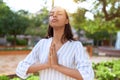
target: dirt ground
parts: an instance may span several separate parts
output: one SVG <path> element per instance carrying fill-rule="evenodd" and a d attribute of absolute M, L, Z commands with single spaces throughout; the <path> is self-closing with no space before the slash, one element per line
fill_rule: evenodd
<path fill-rule="evenodd" d="M 17 66 L 18 63 L 25 58 L 27 54 L 17 55 L 19 54 L 15 55 L 0 55 L 0 75 L 4 75 L 3 74 L 7 75 L 11 74 L 15 74 L 15 70 Z"/>
<path fill-rule="evenodd" d="M 20 54 L 17 54 L 13 55 L 0 55 L 0 75 L 6 74 L 5 75 L 15 74 L 15 70 L 17 66 L 17 64 L 27 56 L 27 54 L 23 54 L 19 55 Z M 91 61 L 97 63 L 103 61 L 108 61 L 114 59 L 119 59 L 119 57 L 108 57 L 100 56 L 102 57 L 92 56 L 90 59 Z"/>

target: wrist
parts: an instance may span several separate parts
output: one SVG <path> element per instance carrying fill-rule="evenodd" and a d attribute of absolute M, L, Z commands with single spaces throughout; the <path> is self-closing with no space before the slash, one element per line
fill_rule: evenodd
<path fill-rule="evenodd" d="M 59 70 L 60 65 L 58 64 L 56 65 L 54 65 L 53 68 L 57 70 L 58 68 Z"/>
<path fill-rule="evenodd" d="M 44 64 L 45 68 L 49 68 L 50 66 L 50 65 L 46 63 Z"/>
<path fill-rule="evenodd" d="M 42 68 L 43 69 L 49 68 L 48 64 L 44 63 L 46 64 L 42 64 L 40 65 Z"/>

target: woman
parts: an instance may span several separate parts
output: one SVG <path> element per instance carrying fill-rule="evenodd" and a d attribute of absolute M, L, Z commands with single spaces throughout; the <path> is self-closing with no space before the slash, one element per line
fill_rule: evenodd
<path fill-rule="evenodd" d="M 40 80 L 93 80 L 94 76 L 92 66 L 87 55 L 84 50 L 82 45 L 79 41 L 75 41 L 72 34 L 71 29 L 69 22 L 68 16 L 65 10 L 66 9 L 64 9 L 60 7 L 54 7 L 50 12 L 49 21 L 49 25 L 47 38 L 45 39 L 40 40 L 37 44 L 33 49 L 29 55 L 22 61 L 18 64 L 18 66 L 16 70 L 16 74 L 22 78 L 24 79 L 27 78 L 30 73 L 38 72 L 39 70 L 40 74 Z M 39 64 L 34 64 L 37 62 L 39 62 Z"/>

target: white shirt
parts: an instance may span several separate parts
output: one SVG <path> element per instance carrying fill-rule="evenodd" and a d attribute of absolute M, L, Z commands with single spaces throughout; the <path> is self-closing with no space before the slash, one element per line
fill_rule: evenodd
<path fill-rule="evenodd" d="M 92 65 L 87 54 L 86 54 L 84 49 L 82 45 L 79 41 L 67 41 L 67 42 L 63 44 L 61 48 L 57 51 L 58 61 L 59 64 L 67 67 L 73 69 L 77 69 L 82 76 L 83 78 L 83 80 L 94 80 L 94 73 L 92 67 Z M 24 60 L 19 63 L 17 68 L 16 70 L 16 74 L 20 77 L 24 79 L 28 77 L 28 75 L 26 73 L 29 67 L 35 63 L 38 62 L 41 64 L 42 64 L 46 63 L 48 59 L 49 51 L 52 40 L 52 38 L 48 38 L 50 39 L 44 39 L 40 40 L 30 53 Z M 39 71 L 40 75 L 40 80 L 76 80 L 71 77 L 67 76 L 64 74 L 62 74 L 62 73 L 50 68 L 51 69 L 47 69 Z"/>

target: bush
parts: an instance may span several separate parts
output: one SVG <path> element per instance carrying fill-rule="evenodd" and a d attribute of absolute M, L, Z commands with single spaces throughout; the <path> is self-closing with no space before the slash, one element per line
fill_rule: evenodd
<path fill-rule="evenodd" d="M 10 80 L 22 80 L 20 78 L 16 77 L 13 78 L 13 79 Z"/>
<path fill-rule="evenodd" d="M 17 77 L 16 76 L 11 79 L 9 79 L 11 78 L 5 75 L 1 76 L 0 75 L 0 80 L 23 80 L 21 78 Z M 26 79 L 24 80 L 39 80 L 39 76 L 35 74 L 36 75 L 32 75 L 30 76 Z"/>
<path fill-rule="evenodd" d="M 27 40 L 24 39 L 20 39 L 16 38 L 16 45 L 21 45 L 19 46 L 26 45 L 27 45 Z M 13 36 L 9 36 L 8 38 L 7 36 L 7 41 L 11 43 L 12 45 L 14 41 L 14 37 Z"/>
<path fill-rule="evenodd" d="M 27 45 L 27 41 L 23 39 L 17 39 L 16 42 L 17 45 Z"/>
<path fill-rule="evenodd" d="M 95 74 L 95 78 L 98 80 L 120 80 L 120 60 L 112 60 L 114 61 L 109 62 L 111 61 L 105 62 L 103 62 L 95 64 L 93 62 L 93 67 Z"/>
<path fill-rule="evenodd" d="M 28 76 L 27 80 L 39 80 L 39 76 L 35 75 L 33 75 L 29 77 Z"/>
<path fill-rule="evenodd" d="M 120 80 L 120 60 L 114 60 L 112 61 L 102 62 L 95 64 L 94 62 L 93 65 L 92 64 L 95 74 L 95 80 Z M 30 76 L 26 79 L 24 80 L 39 80 L 39 74 L 38 73 Z M 0 80 L 22 80 L 20 78 L 16 77 L 15 77 L 11 79 L 7 76 L 0 76 Z"/>
<path fill-rule="evenodd" d="M 11 79 L 7 76 L 5 75 L 1 75 L 3 76 L 0 76 L 0 80 L 9 80 Z"/>

